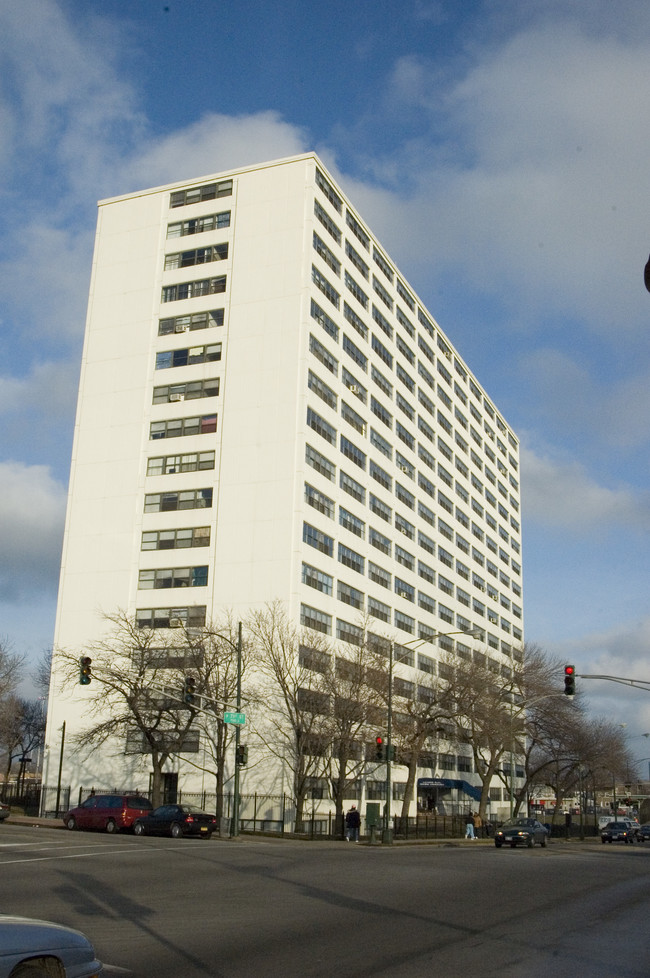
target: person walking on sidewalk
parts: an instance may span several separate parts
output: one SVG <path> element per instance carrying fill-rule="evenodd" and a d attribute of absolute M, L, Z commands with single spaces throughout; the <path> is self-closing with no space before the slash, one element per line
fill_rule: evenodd
<path fill-rule="evenodd" d="M 469 811 L 466 817 L 466 832 L 465 839 L 475 839 L 474 826 L 474 818 L 473 813 Z"/>
<path fill-rule="evenodd" d="M 346 837 L 347 841 L 359 842 L 359 834 L 361 821 L 360 814 L 355 805 L 352 805 L 346 816 Z"/>

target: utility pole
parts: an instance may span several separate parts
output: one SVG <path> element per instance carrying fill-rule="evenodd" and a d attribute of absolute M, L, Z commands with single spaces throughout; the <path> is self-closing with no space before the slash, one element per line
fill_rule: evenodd
<path fill-rule="evenodd" d="M 240 735 L 240 726 L 238 723 L 235 728 L 235 758 L 234 781 L 234 794 L 233 815 L 231 827 L 231 838 L 239 837 L 240 805 L 239 793 L 240 769 L 239 757 Z M 242 656 L 242 624 L 240 620 L 238 627 L 237 660 L 237 678 L 236 709 L 237 713 L 241 713 L 241 678 Z"/>

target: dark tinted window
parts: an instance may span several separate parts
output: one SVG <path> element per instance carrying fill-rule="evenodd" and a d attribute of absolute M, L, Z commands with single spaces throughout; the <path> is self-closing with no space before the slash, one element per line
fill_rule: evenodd
<path fill-rule="evenodd" d="M 152 810 L 152 805 L 150 801 L 144 797 L 134 796 L 126 799 L 126 807 L 129 809 Z"/>

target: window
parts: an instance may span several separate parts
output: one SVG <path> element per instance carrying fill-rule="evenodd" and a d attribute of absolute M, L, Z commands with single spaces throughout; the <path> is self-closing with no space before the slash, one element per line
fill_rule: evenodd
<path fill-rule="evenodd" d="M 307 504 L 313 507 L 331 519 L 334 519 L 335 511 L 335 506 L 334 501 L 310 485 L 305 483 L 305 489 L 304 493 Z"/>
<path fill-rule="evenodd" d="M 415 570 L 415 559 L 412 554 L 396 544 L 395 547 L 395 559 L 401 564 L 411 570 Z"/>
<path fill-rule="evenodd" d="M 147 464 L 147 476 L 167 474 L 175 474 L 181 472 L 215 469 L 215 451 L 200 453 L 193 453 L 149 458 Z"/>
<path fill-rule="evenodd" d="M 340 439 L 340 449 L 343 454 L 365 471 L 366 465 L 366 455 L 351 442 L 341 434 Z"/>
<path fill-rule="evenodd" d="M 415 539 L 415 526 L 398 514 L 395 514 L 395 525 L 396 529 L 411 540 Z"/>
<path fill-rule="evenodd" d="M 392 546 L 390 539 L 371 527 L 369 533 L 369 543 L 384 553 L 388 556 L 391 556 Z"/>
<path fill-rule="evenodd" d="M 311 333 L 309 346 L 310 351 L 326 368 L 336 376 L 338 376 L 338 361 Z"/>
<path fill-rule="evenodd" d="M 362 592 L 340 581 L 337 586 L 337 596 L 339 600 L 358 610 L 363 610 L 364 606 L 365 596 Z"/>
<path fill-rule="evenodd" d="M 388 473 L 380 466 L 371 460 L 369 466 L 369 470 L 371 477 L 381 484 L 385 488 L 390 491 L 392 491 L 392 479 Z"/>
<path fill-rule="evenodd" d="M 364 405 L 367 403 L 367 389 L 343 366 L 341 378 L 343 383 L 351 393 L 355 395 Z"/>
<path fill-rule="evenodd" d="M 328 635 L 332 635 L 332 616 L 324 613 L 302 603 L 301 608 L 300 621 L 302 626 L 318 631 Z"/>
<path fill-rule="evenodd" d="M 190 331 L 218 326 L 223 326 L 224 320 L 224 308 L 215 310 L 188 315 L 164 318 L 159 320 L 158 335 L 165 335 Z"/>
<path fill-rule="evenodd" d="M 338 561 L 361 574 L 365 574 L 365 560 L 362 556 L 339 542 L 338 547 Z"/>
<path fill-rule="evenodd" d="M 197 587 L 208 586 L 208 565 L 194 567 L 147 570 L 141 570 L 139 574 L 138 589 L 151 589 L 185 587 Z"/>
<path fill-rule="evenodd" d="M 150 423 L 150 439 L 154 440 L 201 434 L 214 433 L 217 429 L 217 414 L 211 414 L 203 416 L 178 419 L 171 419 L 167 421 L 155 422 Z"/>
<path fill-rule="evenodd" d="M 335 476 L 336 466 L 327 459 L 319 452 L 307 444 L 305 450 L 305 462 L 330 481 L 335 482 Z"/>
<path fill-rule="evenodd" d="M 339 524 L 362 539 L 365 539 L 365 522 L 360 519 L 339 505 Z"/>
<path fill-rule="evenodd" d="M 396 394 L 396 404 L 412 423 L 415 417 L 415 412 L 413 408 L 410 404 L 398 391 Z M 403 381 L 403 377 L 408 377 L 398 363 L 397 366 L 397 374 L 399 379 Z"/>
<path fill-rule="evenodd" d="M 205 626 L 206 616 L 206 606 L 197 606 L 174 608 L 139 609 L 136 612 L 137 628 L 171 628 L 175 627 L 196 628 L 201 628 Z"/>
<path fill-rule="evenodd" d="M 181 283 L 163 287 L 160 301 L 164 303 L 206 295 L 226 292 L 226 275 Z"/>
<path fill-rule="evenodd" d="M 313 264 L 312 267 L 312 281 L 328 299 L 333 304 L 336 309 L 339 309 L 340 299 L 340 295 L 327 279 L 320 272 Z"/>
<path fill-rule="evenodd" d="M 152 402 L 155 404 L 218 396 L 220 387 L 220 378 L 212 378 L 205 380 L 189 382 L 179 384 L 159 386 L 154 388 Z"/>
<path fill-rule="evenodd" d="M 337 397 L 333 390 L 320 379 L 320 378 L 310 370 L 308 372 L 308 387 L 330 407 L 335 411 L 337 408 Z"/>
<path fill-rule="evenodd" d="M 369 301 L 368 296 L 361 288 L 352 276 L 346 271 L 344 278 L 345 284 L 348 289 L 363 308 L 363 309 L 367 310 Z"/>
<path fill-rule="evenodd" d="M 396 482 L 395 485 L 395 494 L 400 501 L 412 510 L 415 508 L 415 498 L 413 494 L 408 491 L 405 487 Z"/>
<path fill-rule="evenodd" d="M 364 247 L 369 251 L 370 238 L 363 228 L 350 211 L 346 209 L 346 223 Z"/>
<path fill-rule="evenodd" d="M 318 201 L 314 200 L 314 214 L 335 241 L 340 245 L 342 237 L 341 232 L 338 227 Z"/>
<path fill-rule="evenodd" d="M 371 400 L 370 404 L 371 410 L 388 428 L 392 428 L 392 416 L 381 404 L 374 396 L 371 396 Z"/>
<path fill-rule="evenodd" d="M 379 280 L 373 274 L 373 288 L 376 293 L 389 310 L 393 311 L 393 301 L 390 295 Z M 391 334 L 392 336 L 392 329 Z"/>
<path fill-rule="evenodd" d="M 361 484 L 341 470 L 339 478 L 339 484 L 342 489 L 349 494 L 359 502 L 365 505 L 366 497 L 366 490 Z"/>
<path fill-rule="evenodd" d="M 340 276 L 341 264 L 329 247 L 325 243 L 315 231 L 313 233 L 313 247 L 319 255 L 332 271 L 338 276 Z"/>
<path fill-rule="evenodd" d="M 168 271 L 216 261 L 224 260 L 228 258 L 229 249 L 228 242 L 216 245 L 210 246 L 165 255 L 164 262 L 164 270 Z"/>
<path fill-rule="evenodd" d="M 436 603 L 433 598 L 424 592 L 420 591 L 418 593 L 418 606 L 424 610 L 431 614 L 435 614 L 436 608 Z"/>
<path fill-rule="evenodd" d="M 393 363 L 393 356 L 373 332 L 371 343 L 372 348 L 388 366 L 392 369 Z"/>
<path fill-rule="evenodd" d="M 185 510 L 200 508 L 212 508 L 213 492 L 212 488 L 201 489 L 152 494 L 145 495 L 144 512 L 149 513 Z"/>
<path fill-rule="evenodd" d="M 415 619 L 396 610 L 394 614 L 394 622 L 395 626 L 412 634 L 415 632 Z"/>
<path fill-rule="evenodd" d="M 347 402 L 342 401 L 341 406 L 341 415 L 345 420 L 361 434 L 365 434 L 366 428 L 366 424 L 363 418 L 346 403 Z"/>
<path fill-rule="evenodd" d="M 393 385 L 381 374 L 382 373 L 373 366 L 371 368 L 371 378 L 390 399 L 393 395 Z"/>
<path fill-rule="evenodd" d="M 376 599 L 369 597 L 368 600 L 368 613 L 374 617 L 387 623 L 390 623 L 391 614 L 391 610 L 390 606 Z"/>
<path fill-rule="evenodd" d="M 325 330 L 332 337 L 338 342 L 339 334 L 339 328 L 334 322 L 315 301 L 316 300 L 311 299 L 310 314 Z"/>
<path fill-rule="evenodd" d="M 374 303 L 372 305 L 372 318 L 389 338 L 393 339 L 393 328 L 382 312 L 378 309 Z"/>
<path fill-rule="evenodd" d="M 367 372 L 367 358 L 355 344 L 344 333 L 343 337 L 342 344 L 344 350 L 364 372 Z"/>
<path fill-rule="evenodd" d="M 329 556 L 333 556 L 333 550 L 334 542 L 333 538 L 307 523 L 303 522 L 303 542 L 313 547 L 323 553 Z"/>
<path fill-rule="evenodd" d="M 392 523 L 392 509 L 377 497 L 370 493 L 369 496 L 369 507 L 371 511 L 389 523 Z"/>
<path fill-rule="evenodd" d="M 396 434 L 411 450 L 415 451 L 415 439 L 404 427 L 399 421 L 395 421 L 395 426 Z"/>
<path fill-rule="evenodd" d="M 336 633 L 337 637 L 340 641 L 359 646 L 363 645 L 363 632 L 361 628 L 345 621 L 337 619 L 337 626 Z M 336 665 L 340 668 L 341 663 L 340 659 Z"/>
<path fill-rule="evenodd" d="M 222 343 L 205 345 L 160 352 L 156 354 L 155 370 L 165 369 L 201 363 L 219 361 L 222 354 Z"/>
<path fill-rule="evenodd" d="M 230 227 L 231 219 L 231 210 L 203 216 L 188 220 L 171 223 L 167 225 L 167 239 L 174 238 Z"/>
<path fill-rule="evenodd" d="M 233 180 L 226 180 L 218 183 L 213 183 L 177 191 L 171 193 L 170 198 L 170 207 L 174 208 L 176 207 L 232 195 L 233 184 Z"/>
<path fill-rule="evenodd" d="M 370 561 L 368 563 L 368 577 L 374 582 L 388 589 L 391 589 L 391 574 L 383 568 Z"/>
<path fill-rule="evenodd" d="M 320 171 L 317 167 L 316 169 L 315 180 L 317 185 L 337 211 L 340 213 L 342 212 L 342 201 L 329 182 Z"/>
<path fill-rule="evenodd" d="M 350 242 L 346 238 L 345 250 L 346 254 L 352 263 L 367 281 L 369 278 L 369 266 L 354 248 Z"/>
<path fill-rule="evenodd" d="M 329 575 L 303 562 L 302 565 L 302 583 L 326 594 L 332 595 L 333 591 L 333 578 Z"/>
<path fill-rule="evenodd" d="M 336 429 L 331 425 L 315 411 L 308 407 L 307 412 L 307 425 L 319 434 L 330 444 L 334 445 L 336 441 Z"/>
<path fill-rule="evenodd" d="M 364 340 L 367 340 L 368 329 L 362 320 L 350 306 L 346 301 L 344 301 L 343 310 L 344 318 L 348 321 Z"/>
<path fill-rule="evenodd" d="M 398 295 L 403 299 L 411 311 L 415 311 L 415 303 L 413 297 L 411 296 L 403 282 L 397 277 L 396 287 Z"/>
<path fill-rule="evenodd" d="M 179 549 L 208 546 L 210 542 L 210 527 L 194 527 L 193 528 L 151 531 L 142 532 L 141 550 L 146 551 L 152 550 Z"/>

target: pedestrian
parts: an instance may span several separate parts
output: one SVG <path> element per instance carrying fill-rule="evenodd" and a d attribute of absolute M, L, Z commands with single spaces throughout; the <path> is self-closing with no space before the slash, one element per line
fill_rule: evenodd
<path fill-rule="evenodd" d="M 346 840 L 358 843 L 361 820 L 359 811 L 357 809 L 353 804 L 346 815 Z"/>
<path fill-rule="evenodd" d="M 474 813 L 473 821 L 475 836 L 475 838 L 480 838 L 482 835 L 483 820 L 478 812 Z"/>
<path fill-rule="evenodd" d="M 466 839 L 475 839 L 474 829 L 473 812 L 469 811 L 466 817 Z"/>

